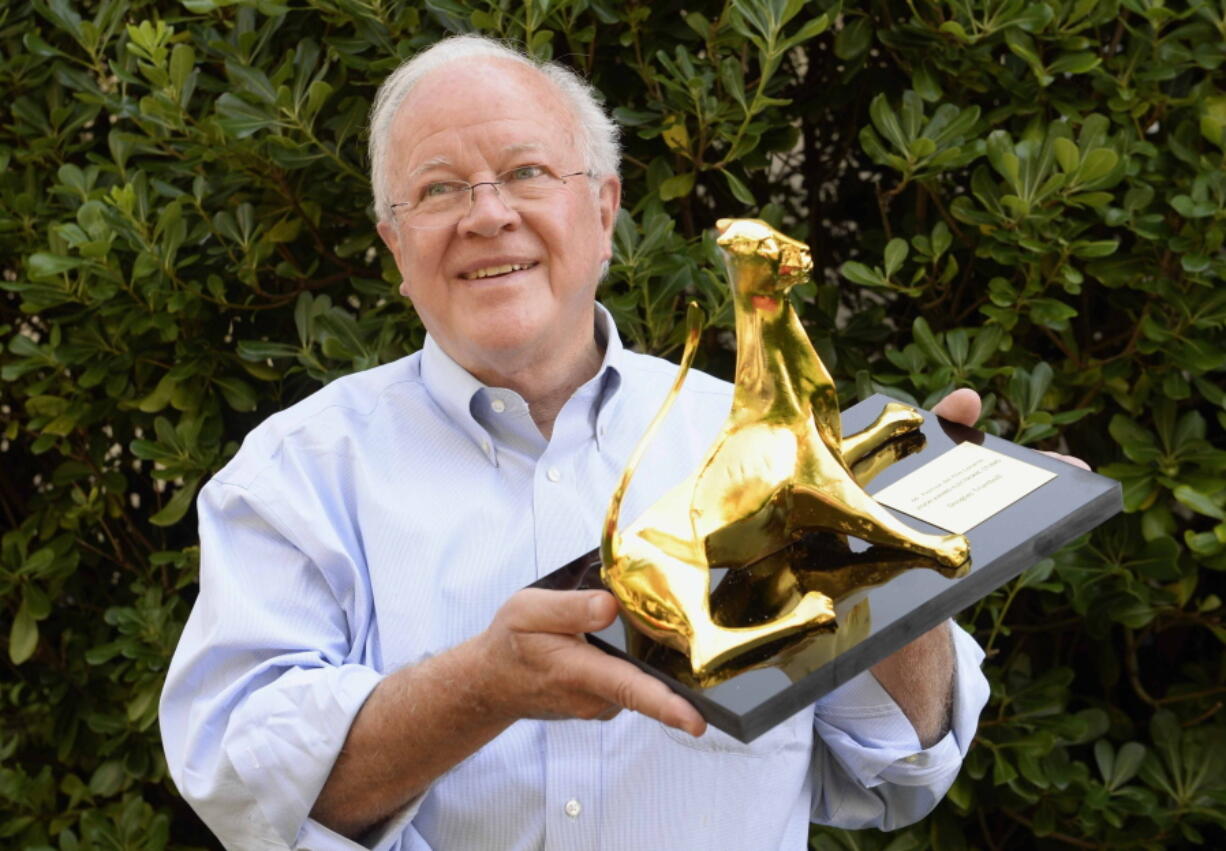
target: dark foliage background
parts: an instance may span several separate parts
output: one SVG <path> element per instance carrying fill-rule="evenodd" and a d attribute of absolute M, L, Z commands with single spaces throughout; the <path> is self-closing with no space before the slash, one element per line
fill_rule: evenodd
<path fill-rule="evenodd" d="M 894 835 L 813 829 L 814 848 L 1153 848 L 1226 843 L 1226 679 L 1221 599 L 1226 558 L 1225 352 L 1226 7 L 1221 0 L 887 0 L 839 8 L 826 0 L 453 2 L 449 0 L 13 0 L 0 6 L 0 448 L 0 642 L 0 847 L 63 849 L 162 849 L 213 845 L 169 784 L 158 740 L 155 699 L 197 579 L 193 495 L 256 422 L 335 377 L 407 354 L 422 342 L 421 324 L 396 294 L 396 271 L 377 243 L 369 209 L 363 124 L 375 86 L 399 61 L 448 32 L 475 30 L 516 39 L 591 76 L 626 129 L 626 200 L 603 298 L 636 348 L 666 355 L 678 349 L 682 299 L 697 296 L 714 319 L 702 356 L 708 370 L 730 372 L 730 314 L 709 231 L 718 215 L 756 213 L 812 244 L 820 274 L 795 299 L 847 402 L 878 390 L 928 405 L 957 384 L 978 387 L 986 396 L 984 427 L 1031 445 L 1074 452 L 1123 483 L 1128 512 L 964 614 L 986 650 L 994 694 L 961 777 L 931 819 Z"/>

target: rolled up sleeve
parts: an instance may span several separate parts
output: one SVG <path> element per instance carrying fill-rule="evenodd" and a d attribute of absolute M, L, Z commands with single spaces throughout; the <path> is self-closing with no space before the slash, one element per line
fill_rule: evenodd
<path fill-rule="evenodd" d="M 362 843 L 353 842 L 311 820 L 309 814 L 339 754 L 354 718 L 383 675 L 361 661 L 360 649 L 369 626 L 369 590 L 357 569 L 338 562 L 325 568 L 296 545 L 275 512 L 244 488 L 214 479 L 199 498 L 201 550 L 200 593 L 172 661 L 160 704 L 160 724 L 170 774 L 184 797 L 227 848 L 373 849 L 391 851 L 400 847 L 399 836 L 416 808 L 410 805 Z M 326 532 L 314 528 L 312 541 L 327 547 Z"/>
<path fill-rule="evenodd" d="M 979 715 L 989 696 L 988 684 L 980 668 L 984 653 L 971 636 L 951 623 L 955 657 L 954 698 L 950 732 L 931 747 L 923 748 L 910 721 L 868 670 L 817 702 L 814 715 L 815 731 L 825 746 L 814 748 L 814 770 L 822 792 L 815 799 L 813 821 L 849 829 L 875 828 L 889 831 L 918 821 L 934 808 L 952 785 L 976 732 Z"/>

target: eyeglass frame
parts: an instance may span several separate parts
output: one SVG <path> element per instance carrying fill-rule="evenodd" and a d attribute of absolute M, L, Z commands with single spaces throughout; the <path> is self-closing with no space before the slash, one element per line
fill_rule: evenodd
<path fill-rule="evenodd" d="M 469 208 L 457 217 L 456 223 L 470 212 L 475 202 L 475 189 L 481 186 L 488 185 L 493 186 L 496 197 L 509 211 L 516 209 L 505 200 L 498 188 L 508 182 L 507 180 L 482 181 L 474 183 L 458 180 L 437 181 L 442 183 L 465 184 L 469 196 Z M 579 176 L 591 178 L 597 177 L 597 173 L 590 169 L 559 175 L 553 175 L 564 187 L 568 178 Z M 504 176 L 518 169 L 536 166 L 543 169 L 552 174 L 548 166 L 536 163 L 529 163 L 505 169 L 500 176 Z M 408 213 L 412 211 L 414 202 L 392 202 L 388 207 L 394 212 L 397 208 L 409 207 Z M 432 228 L 414 228 L 417 229 L 436 229 L 450 226 L 449 224 L 436 226 Z M 406 223 L 410 228 L 415 226 Z"/>

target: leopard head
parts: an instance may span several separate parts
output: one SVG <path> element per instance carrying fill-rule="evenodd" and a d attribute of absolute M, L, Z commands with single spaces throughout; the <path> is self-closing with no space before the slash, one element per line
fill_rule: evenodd
<path fill-rule="evenodd" d="M 724 252 L 734 288 L 743 294 L 777 296 L 808 279 L 813 267 L 811 254 L 808 246 L 779 232 L 765 222 L 757 219 L 722 219 L 717 222 L 719 233 L 717 243 Z"/>

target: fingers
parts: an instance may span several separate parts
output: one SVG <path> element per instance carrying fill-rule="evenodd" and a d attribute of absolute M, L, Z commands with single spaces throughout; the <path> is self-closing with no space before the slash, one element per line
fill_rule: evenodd
<path fill-rule="evenodd" d="M 933 412 L 946 419 L 968 426 L 972 426 L 978 421 L 982 407 L 981 399 L 975 390 L 968 388 L 960 388 L 953 391 L 933 407 Z"/>
<path fill-rule="evenodd" d="M 1078 457 L 1066 455 L 1059 453 L 1050 451 L 1040 450 L 1044 454 L 1061 461 L 1088 471 L 1092 469 L 1088 463 Z"/>
<path fill-rule="evenodd" d="M 617 613 L 617 604 L 612 595 L 604 591 L 558 591 L 528 588 L 515 593 L 500 610 L 499 616 L 505 619 L 507 628 L 520 632 L 539 632 L 571 635 L 602 629 L 612 623 Z"/>
<path fill-rule="evenodd" d="M 702 735 L 706 728 L 706 722 L 694 707 L 662 682 L 644 673 L 633 665 L 590 648 L 602 657 L 577 673 L 583 689 L 613 704 L 647 716 L 696 736 Z"/>
<path fill-rule="evenodd" d="M 523 589 L 511 597 L 495 617 L 498 635 L 515 640 L 501 644 L 513 647 L 511 664 L 521 673 L 504 680 L 509 691 L 522 696 L 510 698 L 521 717 L 576 717 L 609 720 L 625 707 L 697 736 L 703 733 L 707 725 L 695 708 L 661 682 L 633 666 L 575 638 L 578 634 L 602 629 L 613 622 L 619 608 L 613 595 L 603 591 L 552 591 L 540 589 Z"/>

